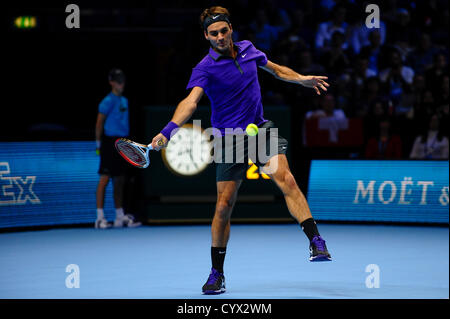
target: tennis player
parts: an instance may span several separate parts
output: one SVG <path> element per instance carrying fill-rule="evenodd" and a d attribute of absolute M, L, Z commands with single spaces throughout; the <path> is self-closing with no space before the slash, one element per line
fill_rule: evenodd
<path fill-rule="evenodd" d="M 141 222 L 136 222 L 131 214 L 125 214 L 123 207 L 124 188 L 125 178 L 127 167 L 126 163 L 117 152 L 114 145 L 115 140 L 119 137 L 127 137 L 129 134 L 129 120 L 128 99 L 123 94 L 125 83 L 125 76 L 122 70 L 118 69 L 112 69 L 109 73 L 109 83 L 111 86 L 111 92 L 103 99 L 99 105 L 95 131 L 96 135 L 97 152 L 100 154 L 100 166 L 98 172 L 100 177 L 96 192 L 97 214 L 97 218 L 95 222 L 95 228 L 104 229 L 112 226 L 106 219 L 104 215 L 104 206 L 105 190 L 111 178 L 113 181 L 113 192 L 116 215 L 113 226 L 116 227 L 136 227 L 141 225 Z"/>
<path fill-rule="evenodd" d="M 156 151 L 165 147 L 178 128 L 188 121 L 196 109 L 199 102 L 205 92 L 211 102 L 212 113 L 211 124 L 225 134 L 225 128 L 245 130 L 248 124 L 253 123 L 270 131 L 266 136 L 266 144 L 274 143 L 278 144 L 277 151 L 265 164 L 264 168 L 277 161 L 277 169 L 269 175 L 282 191 L 290 213 L 300 224 L 310 242 L 310 261 L 331 261 L 324 239 L 320 235 L 305 198 L 298 186 L 290 170 L 286 156 L 287 141 L 282 137 L 269 130 L 275 127 L 274 123 L 264 118 L 257 72 L 259 67 L 272 74 L 278 79 L 312 88 L 320 95 L 322 90 L 327 91 L 328 84 L 325 76 L 300 75 L 289 68 L 269 61 L 264 53 L 255 48 L 250 41 L 233 42 L 232 38 L 233 30 L 228 9 L 216 6 L 203 11 L 200 17 L 200 22 L 203 29 L 205 38 L 210 44 L 209 52 L 193 70 L 187 89 L 191 89 L 190 94 L 179 103 L 171 120 L 163 130 L 153 138 L 152 145 Z M 230 218 L 237 196 L 238 191 L 248 166 L 248 162 L 220 163 L 216 162 L 217 200 L 212 225 L 212 245 L 211 250 L 212 268 L 208 279 L 202 288 L 203 294 L 217 294 L 225 292 L 225 280 L 223 268 L 227 245 L 230 233 Z M 164 146 L 158 146 L 157 142 L 162 139 Z M 238 147 L 237 143 L 233 145 L 234 151 Z"/>

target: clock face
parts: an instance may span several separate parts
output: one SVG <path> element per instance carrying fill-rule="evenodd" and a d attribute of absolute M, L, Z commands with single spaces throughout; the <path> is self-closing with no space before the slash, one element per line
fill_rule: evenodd
<path fill-rule="evenodd" d="M 170 140 L 166 148 L 162 150 L 162 156 L 165 164 L 174 174 L 185 176 L 191 176 L 201 173 L 211 162 L 211 143 L 208 136 L 205 135 L 200 127 L 189 124 L 184 124 Z"/>

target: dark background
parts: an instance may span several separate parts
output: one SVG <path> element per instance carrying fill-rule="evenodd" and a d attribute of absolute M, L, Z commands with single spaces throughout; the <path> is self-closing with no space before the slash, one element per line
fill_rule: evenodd
<path fill-rule="evenodd" d="M 185 90 L 192 68 L 203 58 L 209 47 L 203 36 L 198 21 L 203 8 L 219 2 L 197 1 L 76 1 L 81 11 L 81 29 L 67 29 L 64 22 L 68 14 L 64 10 L 71 1 L 49 2 L 18 1 L 7 8 L 6 31 L 4 43 L 5 92 L 6 96 L 3 114 L 8 120 L 3 123 L 0 131 L 2 140 L 70 139 L 93 139 L 98 103 L 111 91 L 106 76 L 113 66 L 123 69 L 127 77 L 125 96 L 129 99 L 132 133 L 137 136 L 141 131 L 134 124 L 142 107 L 149 105 L 175 105 L 189 93 Z M 13 21 L 16 16 L 35 15 L 39 25 L 34 29 L 27 30 L 14 28 Z M 231 1 L 226 3 L 230 9 L 235 3 L 235 11 L 239 1 Z M 205 97 L 200 104 L 210 105 Z M 155 134 L 161 128 L 155 127 Z"/>
<path fill-rule="evenodd" d="M 36 3 L 19 1 L 8 10 L 7 29 L 4 45 L 5 91 L 7 101 L 3 107 L 4 121 L 1 130 L 2 140 L 57 139 L 61 138 L 94 139 L 94 130 L 98 104 L 110 91 L 106 76 L 112 67 L 122 68 L 127 76 L 125 96 L 129 98 L 133 130 L 137 112 L 145 105 L 174 105 L 187 93 L 182 83 L 188 80 L 191 69 L 200 55 L 194 52 L 200 42 L 206 49 L 206 43 L 191 40 L 193 34 L 201 35 L 195 22 L 199 12 L 182 13 L 192 21 L 188 27 L 157 20 L 160 10 L 154 2 L 134 1 L 121 2 L 117 1 L 77 1 L 81 11 L 81 29 L 67 29 L 65 25 L 67 1 L 47 3 Z M 38 28 L 31 30 L 20 30 L 13 27 L 12 22 L 15 16 L 32 15 L 38 18 Z M 44 123 L 58 125 L 61 130 L 54 134 L 45 134 L 35 126 Z M 176 77 L 178 81 L 170 80 Z"/>
<path fill-rule="evenodd" d="M 281 12 L 289 16 L 291 27 L 279 33 L 271 49 L 264 51 L 270 60 L 299 70 L 299 57 L 305 50 L 312 53 L 314 63 L 322 67 L 322 74 L 329 76 L 330 92 L 337 101 L 337 107 L 342 108 L 349 118 L 359 117 L 367 123 L 379 121 L 369 112 L 357 109 L 367 102 L 352 82 L 345 88 L 342 78 L 355 78 L 358 54 L 349 49 L 344 52 L 349 64 L 342 68 L 329 65 L 328 52 L 315 49 L 314 40 L 319 24 L 330 20 L 340 6 L 346 9 L 345 21 L 351 29 L 366 18 L 365 6 L 370 2 L 356 1 L 330 1 L 334 7 L 327 8 L 324 1 L 263 0 L 203 1 L 75 1 L 81 11 L 81 29 L 66 29 L 66 7 L 71 1 L 17 1 L 6 4 L 3 28 L 7 32 L 2 36 L 3 66 L 3 91 L 0 134 L 1 141 L 24 140 L 93 140 L 98 104 L 110 91 L 106 76 L 112 67 L 122 68 L 128 77 L 124 94 L 129 100 L 132 138 L 141 140 L 147 137 L 140 121 L 144 107 L 153 105 L 174 106 L 188 94 L 185 88 L 193 68 L 207 52 L 208 46 L 198 22 L 202 10 L 213 5 L 222 5 L 230 10 L 236 40 L 255 39 L 255 32 L 252 28 L 262 9 L 267 16 L 268 24 L 278 26 L 284 23 Z M 387 36 L 382 52 L 401 47 L 404 65 L 414 68 L 417 63 L 413 54 L 418 50 L 420 36 L 426 34 L 431 37 L 432 47 L 429 54 L 443 53 L 448 62 L 448 1 L 412 1 L 391 0 L 372 2 L 380 4 L 381 18 L 386 24 Z M 291 138 L 290 147 L 294 158 L 293 169 L 312 157 L 341 158 L 364 158 L 365 143 L 352 149 L 337 147 L 326 147 L 319 150 L 306 147 L 302 144 L 303 120 L 306 111 L 318 109 L 318 100 L 311 89 L 276 80 L 266 72 L 259 71 L 264 105 L 287 105 L 290 109 Z M 413 95 L 418 102 L 413 105 L 416 110 L 427 110 L 408 118 L 392 109 L 390 87 L 382 86 L 379 94 L 393 123 L 393 130 L 403 138 L 402 158 L 408 158 L 414 138 L 427 123 L 427 116 L 438 111 L 448 136 L 448 93 L 442 93 L 442 76 L 448 76 L 448 63 L 437 77 L 427 77 L 427 88 L 434 99 L 434 103 L 423 102 L 427 92 L 418 91 L 413 85 L 404 85 L 403 93 Z M 35 29 L 25 30 L 15 28 L 13 22 L 16 16 L 35 15 L 39 24 Z M 168 113 L 161 125 L 144 129 L 156 135 L 172 115 Z M 411 19 L 404 25 L 399 24 L 398 13 L 405 9 Z M 303 45 L 295 47 L 288 40 L 295 32 L 303 41 Z M 436 66 L 428 60 L 425 70 L 414 70 L 416 75 L 425 75 Z M 389 66 L 386 53 L 379 58 L 379 70 Z M 365 142 L 377 131 L 363 131 Z M 209 102 L 205 96 L 199 104 L 208 106 Z M 297 21 L 298 10 L 302 12 L 303 20 Z"/>

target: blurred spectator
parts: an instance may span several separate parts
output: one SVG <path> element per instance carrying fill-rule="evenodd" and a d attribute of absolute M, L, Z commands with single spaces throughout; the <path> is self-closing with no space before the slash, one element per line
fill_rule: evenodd
<path fill-rule="evenodd" d="M 284 31 L 290 28 L 292 24 L 290 16 L 288 12 L 289 5 L 287 1 L 282 5 L 279 4 L 279 1 L 275 0 L 263 0 L 261 7 L 264 8 L 266 13 L 268 17 L 269 24 L 283 27 Z"/>
<path fill-rule="evenodd" d="M 419 100 L 419 103 L 415 105 L 414 110 L 414 118 L 417 126 L 418 125 L 425 119 L 428 118 L 433 114 L 436 112 L 436 106 L 435 99 L 433 95 L 432 91 L 427 89 L 422 94 Z"/>
<path fill-rule="evenodd" d="M 333 96 L 334 109 L 339 110 L 349 118 L 356 117 L 363 118 L 366 141 L 378 132 L 380 116 L 390 116 L 402 138 L 403 154 L 409 153 L 420 126 L 428 116 L 437 112 L 444 122 L 448 123 L 449 104 L 448 41 L 449 1 L 445 0 L 412 1 L 402 0 L 369 1 L 341 0 L 261 0 L 236 0 L 231 2 L 235 41 L 249 39 L 276 63 L 290 65 L 301 74 L 321 74 L 329 77 Z M 164 39 L 165 45 L 156 50 L 155 58 L 158 62 L 157 78 L 171 78 L 173 83 L 164 90 L 160 88 L 153 93 L 158 103 L 173 103 L 175 89 L 183 86 L 183 79 L 176 75 L 185 68 L 190 69 L 190 65 L 206 48 L 201 45 L 187 45 L 192 35 L 184 33 L 170 39 L 161 34 L 155 34 L 155 39 Z M 305 117 L 305 105 L 323 103 L 322 96 L 315 99 L 314 93 L 294 86 L 286 86 L 268 76 L 260 78 L 264 98 L 267 103 L 286 103 L 296 108 L 300 118 Z M 364 10 L 369 3 L 378 3 L 381 10 L 380 28 L 368 29 L 365 24 L 368 13 Z M 150 19 L 147 26 L 157 29 L 169 25 L 165 19 Z M 171 19 L 170 25 L 184 28 L 191 19 Z M 197 3 L 183 1 L 183 6 L 193 12 L 199 8 Z M 326 114 L 323 108 L 319 111 L 310 112 L 309 116 L 320 116 Z M 142 96 L 137 104 L 147 104 L 147 96 Z M 443 129 L 448 136 L 449 125 L 442 125 Z M 176 13 L 182 15 L 185 11 L 178 8 Z M 174 54 L 177 48 L 182 54 Z"/>
<path fill-rule="evenodd" d="M 282 25 L 274 25 L 270 24 L 266 10 L 261 8 L 257 10 L 256 15 L 256 20 L 249 26 L 252 32 L 254 37 L 253 41 L 256 48 L 266 53 L 270 54 L 275 43 L 279 38 L 281 32 L 288 30 L 290 26 L 290 20 L 284 20 L 289 18 L 287 17 L 283 20 L 284 24 Z"/>
<path fill-rule="evenodd" d="M 363 55 L 361 55 L 357 57 L 355 70 L 354 71 L 355 76 L 357 77 L 360 85 L 362 85 L 364 81 L 368 78 L 372 77 L 376 77 L 376 72 L 368 68 L 369 64 L 368 58 Z"/>
<path fill-rule="evenodd" d="M 344 35 L 344 40 L 342 43 L 343 49 L 347 49 L 348 45 L 346 41 L 347 34 L 348 28 L 348 24 L 345 20 L 346 16 L 346 8 L 343 6 L 336 6 L 332 13 L 332 20 L 324 22 L 319 24 L 318 29 L 316 35 L 315 43 L 315 47 L 319 53 L 331 46 L 332 35 L 337 31 L 338 31 Z"/>
<path fill-rule="evenodd" d="M 450 91 L 449 93 L 450 88 L 449 83 L 449 76 L 448 74 L 444 74 L 438 83 L 438 87 L 436 90 L 437 94 L 436 103 L 439 106 L 444 105 L 448 105 L 450 102 L 449 97 Z"/>
<path fill-rule="evenodd" d="M 402 141 L 399 135 L 392 133 L 392 125 L 390 120 L 388 117 L 384 117 L 379 123 L 378 133 L 376 137 L 373 137 L 368 140 L 365 151 L 365 159 L 402 159 Z"/>
<path fill-rule="evenodd" d="M 291 28 L 287 31 L 285 35 L 280 41 L 279 46 L 286 49 L 291 53 L 293 52 L 311 49 L 313 47 L 314 39 L 314 31 L 311 26 L 304 23 L 304 19 L 305 15 L 303 11 L 299 9 L 292 11 L 292 24 Z"/>
<path fill-rule="evenodd" d="M 319 5 L 321 9 L 321 14 L 330 14 L 337 4 L 338 1 L 330 0 L 320 0 L 319 3 Z"/>
<path fill-rule="evenodd" d="M 343 48 L 344 38 L 344 34 L 339 31 L 335 31 L 332 35 L 331 40 L 330 47 L 324 50 L 321 60 L 322 64 L 325 68 L 329 76 L 333 76 L 338 77 L 344 73 L 350 66 L 350 62 L 348 57 Z"/>
<path fill-rule="evenodd" d="M 438 111 L 439 117 L 440 115 L 442 125 L 441 129 L 444 135 L 448 138 L 450 138 L 450 127 L 448 124 L 450 119 L 449 118 L 449 110 L 450 106 L 448 103 L 440 106 L 439 105 Z"/>
<path fill-rule="evenodd" d="M 414 76 L 412 91 L 414 95 L 414 99 L 413 104 L 420 103 L 420 98 L 423 94 L 426 89 L 426 83 L 425 76 L 421 74 L 418 74 Z"/>
<path fill-rule="evenodd" d="M 418 36 L 416 28 L 412 21 L 410 12 L 405 8 L 399 8 L 396 12 L 396 17 L 394 21 L 388 26 L 387 41 L 397 49 L 403 62 L 408 54 L 411 49 L 411 43 L 415 42 Z"/>
<path fill-rule="evenodd" d="M 335 97 L 335 109 L 341 109 L 345 113 L 347 117 L 352 117 L 354 114 L 352 104 L 352 92 L 348 89 L 349 83 L 351 80 L 350 74 L 346 73 L 343 73 L 338 80 L 334 83 L 333 90 L 333 94 Z"/>
<path fill-rule="evenodd" d="M 305 50 L 300 53 L 299 58 L 298 64 L 298 68 L 295 69 L 301 74 L 325 74 L 325 70 L 321 64 L 314 63 L 312 52 L 309 50 Z M 295 61 L 294 64 L 296 64 Z"/>
<path fill-rule="evenodd" d="M 434 57 L 434 62 L 432 67 L 428 70 L 425 73 L 427 88 L 433 91 L 434 93 L 437 89 L 437 84 L 442 77 L 446 75 L 448 76 L 447 58 L 445 54 L 441 52 L 438 52 Z"/>
<path fill-rule="evenodd" d="M 400 103 L 403 93 L 411 91 L 411 86 L 413 82 L 414 72 L 410 67 L 403 65 L 399 52 L 396 50 L 392 50 L 389 57 L 389 67 L 381 71 L 379 76 L 382 83 L 384 84 L 386 92 L 387 92 L 395 107 Z"/>
<path fill-rule="evenodd" d="M 351 91 L 354 96 L 353 105 L 354 103 L 354 112 L 355 116 L 360 117 L 371 116 L 375 101 L 376 102 L 380 102 L 388 99 L 386 96 L 382 94 L 380 81 L 378 77 L 369 77 L 364 81 L 364 85 L 360 94 L 355 94 L 355 90 L 352 87 Z M 387 113 L 387 106 L 386 108 L 386 115 Z"/>
<path fill-rule="evenodd" d="M 448 20 L 449 14 L 448 1 L 436 0 L 430 0 L 426 1 L 421 1 L 417 3 L 416 22 L 418 26 L 422 31 L 430 34 L 432 39 L 435 44 L 441 45 L 445 45 L 448 40 Z"/>
<path fill-rule="evenodd" d="M 407 119 L 413 119 L 415 115 L 415 106 L 420 105 L 422 97 L 426 89 L 425 77 L 421 74 L 415 74 L 412 86 L 411 91 L 402 94 L 401 100 L 396 110 L 398 114 L 405 114 Z"/>
<path fill-rule="evenodd" d="M 448 138 L 444 135 L 442 129 L 441 131 L 440 119 L 437 114 L 433 114 L 429 120 L 428 126 L 423 133 L 416 137 L 415 141 L 410 154 L 410 159 L 448 159 L 449 153 L 449 142 Z"/>
<path fill-rule="evenodd" d="M 415 72 L 419 73 L 423 73 L 427 70 L 431 68 L 433 64 L 433 58 L 436 53 L 436 48 L 432 46 L 431 38 L 428 34 L 422 33 L 418 44 L 416 48 L 408 54 L 407 59 L 407 64 L 413 68 Z"/>
<path fill-rule="evenodd" d="M 367 114 L 364 117 L 364 125 L 365 141 L 368 141 L 369 139 L 377 136 L 379 128 L 379 124 L 384 118 L 390 117 L 389 115 L 387 102 L 379 98 L 375 98 L 369 105 Z"/>
<path fill-rule="evenodd" d="M 367 57 L 363 55 L 358 55 L 355 66 L 351 75 L 350 84 L 350 89 L 352 93 L 353 101 L 357 101 L 360 102 L 365 89 L 366 83 L 367 78 L 376 78 L 376 73 L 372 70 L 368 69 L 368 61 Z M 355 105 L 355 108 L 358 108 L 358 105 Z"/>
<path fill-rule="evenodd" d="M 318 110 L 312 111 L 307 112 L 305 116 L 306 120 L 315 118 L 319 119 L 318 128 L 322 130 L 329 130 L 330 134 L 329 142 L 336 143 L 338 139 L 338 131 L 341 129 L 346 129 L 348 125 L 347 118 L 343 110 L 339 109 L 335 109 L 335 97 L 331 94 L 327 94 L 320 97 L 319 108 Z"/>
<path fill-rule="evenodd" d="M 436 102 L 437 111 L 441 119 L 442 127 L 445 136 L 449 137 L 449 132 L 450 128 L 449 123 L 449 107 L 450 103 L 449 96 L 449 92 L 450 88 L 449 83 L 449 77 L 450 76 L 446 75 L 442 77 L 441 84 L 441 90 L 437 97 Z"/>
<path fill-rule="evenodd" d="M 365 46 L 371 45 L 369 38 L 374 29 L 366 26 L 365 16 L 361 16 L 365 18 L 359 20 L 359 22 L 350 28 L 350 44 L 354 54 L 359 54 L 361 49 Z M 380 44 L 383 45 L 386 40 L 386 24 L 380 20 L 380 27 L 376 29 L 380 36 Z M 362 7 L 364 8 L 370 3 L 367 3 Z"/>
<path fill-rule="evenodd" d="M 361 55 L 365 55 L 368 59 L 369 63 L 368 68 L 373 71 L 377 74 L 379 73 L 381 53 L 382 53 L 381 47 L 381 36 L 379 31 L 375 29 L 369 33 L 369 44 L 363 47 L 360 52 Z"/>
<path fill-rule="evenodd" d="M 397 8 L 398 10 L 397 4 L 398 0 L 385 0 L 383 4 L 383 16 L 388 25 L 392 24 L 396 20 L 397 16 Z"/>
<path fill-rule="evenodd" d="M 299 9 L 292 12 L 292 30 L 296 30 L 295 35 L 304 40 L 304 44 L 310 49 L 314 49 L 314 30 L 313 26 L 307 23 L 304 10 Z"/>
<path fill-rule="evenodd" d="M 320 97 L 319 104 L 319 110 L 308 111 L 306 114 L 306 119 L 315 118 L 321 118 L 326 117 L 333 118 L 337 120 L 345 119 L 346 117 L 343 111 L 339 109 L 335 109 L 335 97 L 331 94 L 327 94 Z"/>

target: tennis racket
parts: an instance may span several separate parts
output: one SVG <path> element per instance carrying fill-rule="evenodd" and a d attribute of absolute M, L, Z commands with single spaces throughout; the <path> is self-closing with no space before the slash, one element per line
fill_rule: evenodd
<path fill-rule="evenodd" d="M 128 139 L 122 138 L 118 138 L 115 143 L 115 146 L 120 155 L 129 163 L 135 167 L 144 168 L 148 167 L 150 163 L 149 151 L 153 149 L 152 144 L 146 145 L 137 143 Z M 164 144 L 163 140 L 159 140 L 157 145 L 161 146 Z"/>

